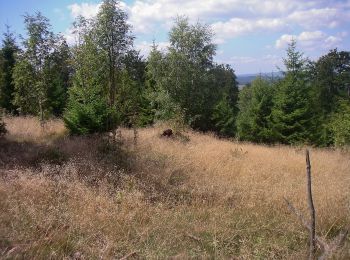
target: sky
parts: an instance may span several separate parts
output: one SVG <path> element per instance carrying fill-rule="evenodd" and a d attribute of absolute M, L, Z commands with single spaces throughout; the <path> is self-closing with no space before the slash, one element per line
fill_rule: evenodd
<path fill-rule="evenodd" d="M 331 49 L 350 50 L 350 0 L 223 0 L 125 0 L 120 3 L 122 9 L 128 13 L 129 21 L 133 29 L 133 33 L 136 38 L 134 45 L 147 58 L 153 39 L 161 49 L 165 50 L 168 45 L 168 33 L 177 15 L 186 15 L 192 23 L 199 22 L 208 24 L 214 33 L 213 41 L 217 44 L 215 62 L 231 64 L 237 75 L 255 73 L 270 73 L 283 67 L 282 59 L 285 55 L 287 46 L 291 39 L 296 39 L 298 48 L 307 57 L 314 60 L 325 54 Z M 79 14 L 89 18 L 95 16 L 102 1 L 91 0 L 0 0 L 0 31 L 5 32 L 5 24 L 11 25 L 11 30 L 18 34 L 24 35 L 23 14 L 34 14 L 37 10 L 49 18 L 54 32 L 63 34 L 69 43 L 74 44 L 74 39 L 70 25 Z"/>

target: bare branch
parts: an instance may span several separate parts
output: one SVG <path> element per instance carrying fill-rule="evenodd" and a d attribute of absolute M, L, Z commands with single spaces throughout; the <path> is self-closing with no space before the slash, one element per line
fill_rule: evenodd
<path fill-rule="evenodd" d="M 186 236 L 198 242 L 201 242 L 201 239 L 189 233 L 186 233 Z"/>
<path fill-rule="evenodd" d="M 122 260 L 126 260 L 131 257 L 136 255 L 137 253 L 137 251 L 134 251 L 130 253 L 119 259 Z"/>
<path fill-rule="evenodd" d="M 297 216 L 300 221 L 303 225 L 305 227 L 310 231 L 311 230 L 311 226 L 300 211 L 294 207 L 292 203 L 290 202 L 285 198 L 284 198 L 289 210 Z M 322 250 L 327 250 L 325 249 L 329 247 L 328 246 L 324 239 L 323 239 L 315 234 L 315 239 L 318 244 Z"/>

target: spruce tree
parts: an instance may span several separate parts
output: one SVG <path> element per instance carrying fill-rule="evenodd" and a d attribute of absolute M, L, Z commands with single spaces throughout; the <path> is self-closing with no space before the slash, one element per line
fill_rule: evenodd
<path fill-rule="evenodd" d="M 287 58 L 284 59 L 284 63 L 286 68 L 283 78 L 278 85 L 276 94 L 274 100 L 274 105 L 272 111 L 272 125 L 274 137 L 277 142 L 288 144 L 299 144 L 309 142 L 312 138 L 312 116 L 310 90 L 310 83 L 307 76 L 306 60 L 303 58 L 303 54 L 296 50 L 296 42 L 293 40 L 290 44 L 287 50 Z"/>
<path fill-rule="evenodd" d="M 209 129 L 214 131 L 223 136 L 227 136 L 232 137 L 236 134 L 236 119 L 238 111 L 237 105 L 239 89 L 238 90 L 238 85 L 234 71 L 229 65 L 224 65 L 215 65 L 211 72 L 213 76 L 211 84 L 212 92 L 211 98 L 214 104 L 211 117 L 211 122 L 207 122 Z M 213 123 L 212 127 L 209 123 Z"/>
<path fill-rule="evenodd" d="M 87 20 L 80 16 L 74 24 L 75 37 L 79 40 L 72 50 L 72 56 L 73 66 L 75 73 L 72 80 L 73 85 L 68 92 L 68 103 L 63 117 L 66 125 L 72 134 L 87 134 L 97 132 L 102 132 L 108 130 L 108 121 L 110 113 L 106 91 L 107 77 L 105 72 L 106 68 L 103 61 L 104 57 L 101 53 L 96 43 L 95 36 L 92 30 L 93 26 L 92 21 Z"/>
<path fill-rule="evenodd" d="M 73 87 L 69 92 L 69 100 L 67 110 L 65 111 L 64 118 L 67 126 L 73 133 L 80 134 L 106 131 L 107 130 L 113 130 L 115 135 L 116 126 L 120 125 L 121 119 L 125 119 L 125 112 L 131 108 L 124 103 L 120 94 L 124 88 L 131 87 L 132 91 L 128 92 L 128 102 L 131 94 L 137 86 L 126 68 L 126 57 L 132 46 L 133 38 L 130 31 L 130 27 L 126 20 L 128 15 L 120 8 L 119 1 L 113 0 L 104 0 L 96 17 L 89 20 L 79 17 L 75 24 L 75 35 L 78 40 L 77 44 L 73 48 L 73 63 L 76 72 L 73 81 Z"/>
<path fill-rule="evenodd" d="M 0 106 L 4 109 L 9 113 L 16 113 L 16 107 L 13 102 L 14 94 L 14 85 L 12 77 L 13 75 L 13 69 L 15 65 L 16 61 L 16 56 L 19 51 L 14 34 L 10 30 L 9 26 L 6 26 L 6 33 L 5 31 L 2 44 L 2 48 L 0 52 L 1 59 L 0 66 Z"/>
<path fill-rule="evenodd" d="M 273 104 L 272 102 L 274 93 L 274 85 L 263 78 L 259 77 L 252 82 L 251 86 L 245 88 L 241 92 L 238 104 L 239 108 L 239 112 L 237 120 L 237 135 L 242 140 L 263 143 L 269 143 L 273 141 L 271 127 L 271 112 Z"/>

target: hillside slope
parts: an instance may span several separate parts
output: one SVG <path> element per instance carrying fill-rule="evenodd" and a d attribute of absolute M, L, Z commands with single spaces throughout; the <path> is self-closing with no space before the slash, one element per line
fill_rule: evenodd
<path fill-rule="evenodd" d="M 132 258 L 157 258 L 174 257 L 180 259 L 196 257 L 203 258 L 272 259 L 303 259 L 307 253 L 307 232 L 287 209 L 282 197 L 287 197 L 299 208 L 306 212 L 306 190 L 304 149 L 280 146 L 270 147 L 234 142 L 190 131 L 174 138 L 160 138 L 162 126 L 138 130 L 137 144 L 133 145 L 133 130 L 122 129 L 117 145 L 109 143 L 107 136 L 67 137 L 60 121 L 48 122 L 46 132 L 41 132 L 38 122 L 32 118 L 10 119 L 6 119 L 10 134 L 0 141 L 0 258 L 12 258 L 59 259 L 63 258 L 88 259 L 92 258 L 113 259 L 128 256 Z M 311 149 L 311 156 L 315 205 L 317 212 L 317 233 L 330 239 L 335 236 L 341 228 L 349 227 L 350 169 L 350 154 L 342 151 Z M 343 250 L 337 254 L 337 258 L 346 259 L 350 256 L 350 244 L 348 239 Z"/>

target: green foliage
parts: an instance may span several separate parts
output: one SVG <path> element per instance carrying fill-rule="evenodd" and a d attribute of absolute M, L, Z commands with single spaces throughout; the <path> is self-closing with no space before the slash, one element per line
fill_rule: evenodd
<path fill-rule="evenodd" d="M 2 118 L 2 112 L 0 108 L 0 137 L 6 134 L 7 132 L 6 125 Z"/>
<path fill-rule="evenodd" d="M 187 18 L 179 17 L 176 22 L 175 26 L 171 30 L 169 34 L 170 42 L 170 46 L 165 61 L 167 69 L 164 87 L 173 101 L 178 104 L 185 114 L 185 119 L 192 127 L 207 131 L 207 124 L 210 120 L 211 110 L 214 104 L 211 89 L 213 86 L 210 81 L 211 77 L 209 69 L 212 67 L 216 47 L 212 42 L 212 33 L 208 26 L 198 23 L 190 26 Z"/>
<path fill-rule="evenodd" d="M 130 26 L 126 23 L 127 15 L 120 7 L 118 1 L 112 0 L 104 0 L 99 11 L 96 18 L 89 20 L 79 17 L 75 24 L 75 34 L 79 40 L 73 51 L 73 62 L 76 73 L 74 77 L 74 87 L 69 93 L 69 101 L 67 109 L 64 116 L 66 124 L 72 133 L 80 134 L 104 131 L 114 129 L 120 124 L 121 120 L 129 121 L 131 113 L 135 117 L 137 107 L 139 94 L 137 81 L 131 77 L 138 77 L 138 75 L 130 74 L 128 70 L 133 68 L 133 66 L 125 66 L 127 62 L 132 64 L 138 60 L 128 52 L 132 46 L 133 38 L 130 34 Z"/>
<path fill-rule="evenodd" d="M 154 43 L 147 62 L 132 47 L 134 38 L 125 13 L 117 0 L 104 0 L 96 17 L 90 19 L 78 18 L 74 24 L 74 32 L 76 43 L 73 47 L 69 47 L 63 37 L 53 33 L 48 19 L 39 13 L 24 16 L 27 37 L 23 41 L 23 52 L 17 46 L 13 35 L 7 28 L 0 53 L 0 105 L 6 112 L 36 115 L 40 115 L 41 121 L 48 116 L 63 116 L 65 123 L 73 134 L 83 134 L 113 130 L 121 124 L 129 127 L 148 125 L 159 119 L 170 121 L 175 132 L 181 132 L 187 125 L 202 131 L 214 131 L 220 135 L 230 137 L 235 136 L 243 140 L 261 143 L 272 143 L 297 144 L 312 143 L 319 146 L 338 145 L 348 145 L 348 100 L 350 96 L 350 52 L 333 50 L 313 63 L 303 58 L 303 54 L 296 50 L 296 42 L 292 41 L 287 50 L 287 56 L 284 60 L 285 70 L 282 78 L 273 83 L 258 77 L 251 85 L 239 91 L 234 70 L 228 65 L 217 64 L 213 61 L 216 49 L 210 27 L 202 23 L 190 24 L 187 17 L 178 17 L 169 34 L 170 45 L 165 52 L 159 51 Z"/>
<path fill-rule="evenodd" d="M 350 104 L 349 100 L 340 100 L 337 107 L 336 111 L 333 115 L 329 125 L 330 130 L 332 134 L 333 141 L 336 146 L 349 146 L 350 144 Z"/>
<path fill-rule="evenodd" d="M 62 115 L 64 111 L 68 97 L 68 89 L 71 84 L 72 72 L 72 68 L 70 64 L 71 58 L 71 52 L 65 40 L 61 36 L 57 40 L 55 48 L 50 58 L 50 66 L 47 66 L 45 73 L 48 81 L 49 82 L 47 98 L 48 105 L 50 113 L 57 117 Z"/>
<path fill-rule="evenodd" d="M 151 105 L 146 95 L 146 74 L 145 72 L 146 66 L 145 62 L 138 52 L 133 50 L 128 52 L 124 58 L 125 69 L 120 72 L 118 83 L 119 88 L 117 92 L 117 106 L 122 116 L 121 123 L 127 126 L 143 126 L 148 125 L 153 122 L 154 116 Z"/>
<path fill-rule="evenodd" d="M 109 130 L 108 119 L 113 115 L 116 122 L 119 116 L 115 114 L 109 109 L 107 101 L 103 96 L 101 88 L 96 87 L 92 86 L 87 89 L 82 88 L 78 86 L 73 86 L 69 91 L 69 99 L 67 108 L 64 114 L 64 121 L 67 127 L 72 134 L 79 134 L 77 135 L 88 134 L 98 132 L 102 132 Z"/>
<path fill-rule="evenodd" d="M 66 95 L 70 79 L 70 73 L 68 64 L 69 54 L 69 49 L 63 38 L 53 34 L 49 20 L 39 12 L 34 15 L 25 14 L 24 19 L 27 33 L 27 37 L 23 43 L 25 50 L 19 57 L 13 71 L 13 81 L 15 86 L 14 99 L 13 103 L 17 106 L 20 113 L 27 114 L 40 115 L 41 121 L 48 115 L 53 114 L 57 116 L 61 115 L 65 106 L 67 95 Z"/>
<path fill-rule="evenodd" d="M 95 36 L 95 40 L 101 55 L 103 57 L 102 62 L 106 68 L 106 77 L 109 84 L 105 86 L 108 94 L 108 101 L 110 110 L 117 110 L 116 97 L 118 92 L 117 85 L 117 74 L 121 72 L 121 67 L 123 64 L 124 58 L 131 47 L 133 43 L 133 37 L 130 33 L 130 26 L 127 22 L 127 14 L 120 8 L 119 1 L 113 0 L 104 0 L 102 4 L 95 20 L 91 31 Z M 112 117 L 109 119 L 110 128 L 114 128 L 118 126 L 118 122 L 115 122 Z"/>
<path fill-rule="evenodd" d="M 212 85 L 210 90 L 211 94 L 211 98 L 212 104 L 207 103 L 208 106 L 213 106 L 213 109 L 211 111 L 211 122 L 213 125 L 207 123 L 209 129 L 214 131 L 223 136 L 233 137 L 236 133 L 236 119 L 238 111 L 237 105 L 239 89 L 238 91 L 238 85 L 236 81 L 236 77 L 232 68 L 228 65 L 215 65 L 211 70 L 212 78 L 210 84 Z"/>
<path fill-rule="evenodd" d="M 167 69 L 164 55 L 158 50 L 156 45 L 153 43 L 152 49 L 149 55 L 146 70 L 147 83 L 146 84 L 145 96 L 149 102 L 151 108 L 154 115 L 155 119 L 160 120 L 169 120 L 174 117 L 176 117 L 176 115 L 179 111 L 179 106 L 173 101 L 165 87 L 166 83 L 166 69 Z"/>
<path fill-rule="evenodd" d="M 99 51 L 94 36 L 91 32 L 91 24 L 82 17 L 75 23 L 75 28 L 77 36 L 81 41 L 74 47 L 72 52 L 73 58 L 73 65 L 75 70 L 75 74 L 73 78 L 73 85 L 68 92 L 68 103 L 64 115 L 64 120 L 67 127 L 72 134 L 84 134 L 98 132 L 102 132 L 110 129 L 109 117 L 113 115 L 113 119 L 117 118 L 116 112 L 109 107 L 105 87 L 107 83 L 105 72 L 105 66 L 103 62 L 103 56 Z"/>
<path fill-rule="evenodd" d="M 167 53 L 163 54 L 154 45 L 149 57 L 147 68 L 148 87 L 147 91 L 152 107 L 155 111 L 156 118 L 165 119 L 180 118 L 187 124 L 196 129 L 205 131 L 210 130 L 216 131 L 224 135 L 233 135 L 235 131 L 234 120 L 237 110 L 235 107 L 237 101 L 238 91 L 236 80 L 234 72 L 229 66 L 217 65 L 212 62 L 216 47 L 212 42 L 213 35 L 208 26 L 198 23 L 191 25 L 187 18 L 179 17 L 169 34 L 170 42 L 170 46 Z M 231 122 L 222 122 L 228 118 Z"/>
<path fill-rule="evenodd" d="M 21 114 L 30 114 L 35 115 L 39 113 L 37 94 L 35 90 L 36 81 L 34 75 L 35 75 L 34 68 L 27 59 L 21 59 L 17 61 L 17 62 L 14 68 L 13 75 L 15 87 L 14 104 L 17 105 Z"/>
<path fill-rule="evenodd" d="M 234 136 L 236 127 L 235 125 L 236 115 L 234 110 L 230 103 L 228 98 L 227 96 L 223 96 L 223 97 L 215 107 L 214 107 L 212 116 L 211 118 L 214 123 L 214 125 L 220 135 L 230 137 Z"/>
<path fill-rule="evenodd" d="M 241 91 L 238 105 L 239 107 L 239 112 L 237 120 L 238 136 L 241 140 L 243 140 L 261 143 L 273 143 L 271 127 L 271 112 L 273 104 L 274 88 L 273 84 L 259 77 L 253 81 L 251 86 L 245 88 Z"/>
<path fill-rule="evenodd" d="M 332 137 L 329 126 L 333 120 L 334 115 L 338 106 L 338 100 L 343 99 L 349 96 L 350 91 L 350 52 L 340 51 L 336 50 L 331 50 L 331 51 L 312 64 L 312 73 L 313 71 L 312 86 L 313 106 L 314 116 L 313 121 L 317 127 L 317 131 L 314 131 L 313 142 L 318 145 L 323 146 L 327 146 L 333 144 L 334 140 Z"/>
<path fill-rule="evenodd" d="M 326 114 L 332 112 L 337 104 L 338 97 L 344 97 L 348 96 L 348 86 L 350 86 L 350 52 L 340 51 L 340 52 L 336 49 L 329 52 L 329 53 L 321 57 L 314 65 L 314 73 L 313 86 L 315 94 L 317 100 L 317 104 L 319 108 L 321 113 Z"/>
<path fill-rule="evenodd" d="M 287 144 L 300 144 L 310 142 L 312 133 L 312 127 L 311 123 L 312 113 L 311 107 L 310 84 L 307 77 L 306 62 L 302 57 L 302 53 L 296 51 L 296 43 L 293 41 L 289 46 L 287 52 L 287 57 L 284 61 L 286 68 L 285 77 L 279 82 L 274 101 L 274 106 L 272 110 L 272 128 L 275 141 Z"/>
<path fill-rule="evenodd" d="M 16 113 L 16 107 L 13 103 L 14 85 L 12 78 L 13 74 L 13 69 L 15 65 L 16 61 L 16 56 L 19 50 L 18 46 L 16 45 L 16 41 L 14 35 L 9 30 L 9 26 L 6 26 L 7 31 L 5 32 L 2 44 L 2 48 L 0 52 L 0 107 L 4 108 L 8 113 Z"/>

